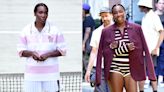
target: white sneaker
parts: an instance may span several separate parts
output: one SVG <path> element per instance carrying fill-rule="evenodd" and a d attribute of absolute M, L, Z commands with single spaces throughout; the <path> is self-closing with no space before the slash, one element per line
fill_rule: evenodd
<path fill-rule="evenodd" d="M 146 83 L 144 86 L 145 89 L 149 88 L 149 84 Z"/>

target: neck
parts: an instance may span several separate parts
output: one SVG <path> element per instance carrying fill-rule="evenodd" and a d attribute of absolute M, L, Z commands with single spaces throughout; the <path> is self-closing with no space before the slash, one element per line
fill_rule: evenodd
<path fill-rule="evenodd" d="M 117 28 L 124 28 L 125 26 L 125 21 L 121 23 L 117 23 L 115 24 L 119 27 Z"/>
<path fill-rule="evenodd" d="M 113 20 L 111 20 L 107 22 L 103 22 L 103 26 L 106 27 L 113 24 Z"/>
<path fill-rule="evenodd" d="M 111 23 L 103 23 L 103 26 L 106 27 Z"/>
<path fill-rule="evenodd" d="M 39 30 L 37 31 L 41 31 L 45 25 L 45 23 L 36 22 L 35 20 L 35 27 Z"/>
<path fill-rule="evenodd" d="M 164 13 L 162 11 L 158 10 L 156 10 L 155 13 L 159 15 L 162 15 Z"/>

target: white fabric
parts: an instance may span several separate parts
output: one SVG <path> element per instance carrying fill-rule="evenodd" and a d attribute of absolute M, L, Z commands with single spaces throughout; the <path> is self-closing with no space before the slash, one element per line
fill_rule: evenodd
<path fill-rule="evenodd" d="M 46 23 L 44 27 L 40 33 L 35 26 L 34 22 L 32 22 L 32 23 L 26 26 L 22 31 L 20 37 L 20 42 L 18 45 L 18 50 L 20 57 L 22 53 L 21 53 L 23 50 L 36 51 L 39 55 L 56 50 L 59 50 L 63 56 L 64 54 L 65 56 L 66 48 L 66 44 L 64 40 L 64 38 L 62 34 L 56 27 L 57 26 L 52 25 L 51 23 L 47 22 Z M 54 57 L 46 59 L 44 62 L 38 62 L 31 57 L 28 57 L 26 60 L 26 67 L 25 76 L 25 80 L 34 81 L 54 81 L 59 80 L 60 76 L 59 69 L 59 64 L 58 57 Z M 54 66 L 55 64 L 56 68 L 51 70 L 44 67 Z M 30 66 L 34 68 L 27 68 L 27 66 L 30 67 Z M 35 70 L 35 71 L 32 70 L 36 69 Z M 38 69 L 39 68 L 41 69 Z M 31 70 L 28 70 L 29 69 Z M 31 72 L 28 72 L 29 71 Z"/>
<path fill-rule="evenodd" d="M 33 81 L 56 81 L 60 78 L 60 74 L 58 73 L 51 73 L 41 74 L 37 74 L 25 73 L 24 76 L 24 80 Z"/>
<path fill-rule="evenodd" d="M 153 5 L 152 0 L 139 0 L 138 5 L 139 6 L 144 6 L 149 8 L 153 8 Z"/>
<path fill-rule="evenodd" d="M 161 30 L 163 30 L 163 27 L 159 17 L 157 14 L 155 14 L 153 10 L 151 10 L 147 13 L 146 13 L 142 20 L 142 26 L 141 24 L 145 38 L 146 41 L 149 49 L 150 54 L 154 48 L 155 49 L 156 46 L 160 35 L 159 32 Z"/>
<path fill-rule="evenodd" d="M 43 81 L 45 82 L 37 81 L 25 81 L 24 84 L 25 88 L 24 86 L 24 91 L 27 92 L 54 92 L 58 91 L 58 85 L 57 81 Z"/>
<path fill-rule="evenodd" d="M 91 46 L 98 49 L 100 39 L 102 31 L 104 27 L 102 24 L 101 26 L 97 28 L 97 29 L 93 31 L 90 43 L 90 47 Z M 94 65 L 92 66 L 96 66 L 97 56 L 94 61 Z M 104 68 L 104 63 L 102 61 L 102 68 Z"/>

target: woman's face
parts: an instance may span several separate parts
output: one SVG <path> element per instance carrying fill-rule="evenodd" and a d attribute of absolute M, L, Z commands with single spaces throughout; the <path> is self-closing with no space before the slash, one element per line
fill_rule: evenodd
<path fill-rule="evenodd" d="M 156 8 L 161 11 L 164 11 L 164 0 L 159 0 L 157 4 L 156 3 Z"/>
<path fill-rule="evenodd" d="M 37 6 L 37 11 L 35 13 L 36 18 L 36 22 L 45 23 L 48 16 L 48 12 L 46 8 L 43 6 L 39 6 L 38 8 Z"/>
<path fill-rule="evenodd" d="M 117 23 L 119 23 L 119 24 L 124 22 L 125 20 L 125 10 L 122 8 L 124 7 L 122 7 L 118 5 L 119 6 L 115 6 L 112 11 L 114 21 Z"/>

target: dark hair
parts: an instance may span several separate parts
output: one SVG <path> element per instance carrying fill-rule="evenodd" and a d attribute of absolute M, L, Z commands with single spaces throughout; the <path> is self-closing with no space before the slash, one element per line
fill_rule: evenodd
<path fill-rule="evenodd" d="M 48 8 L 46 4 L 42 3 L 38 3 L 35 7 L 34 9 L 34 13 L 38 12 L 37 11 L 37 8 L 40 6 L 44 6 L 47 10 L 48 13 Z"/>
<path fill-rule="evenodd" d="M 155 0 L 155 3 L 158 3 L 159 0 Z"/>
<path fill-rule="evenodd" d="M 88 14 L 90 13 L 90 10 L 85 10 L 85 13 Z"/>
<path fill-rule="evenodd" d="M 111 10 L 113 14 L 113 11 L 114 7 L 119 6 L 121 6 L 122 7 L 124 11 L 126 11 L 124 6 L 121 4 L 117 4 L 113 5 Z"/>

